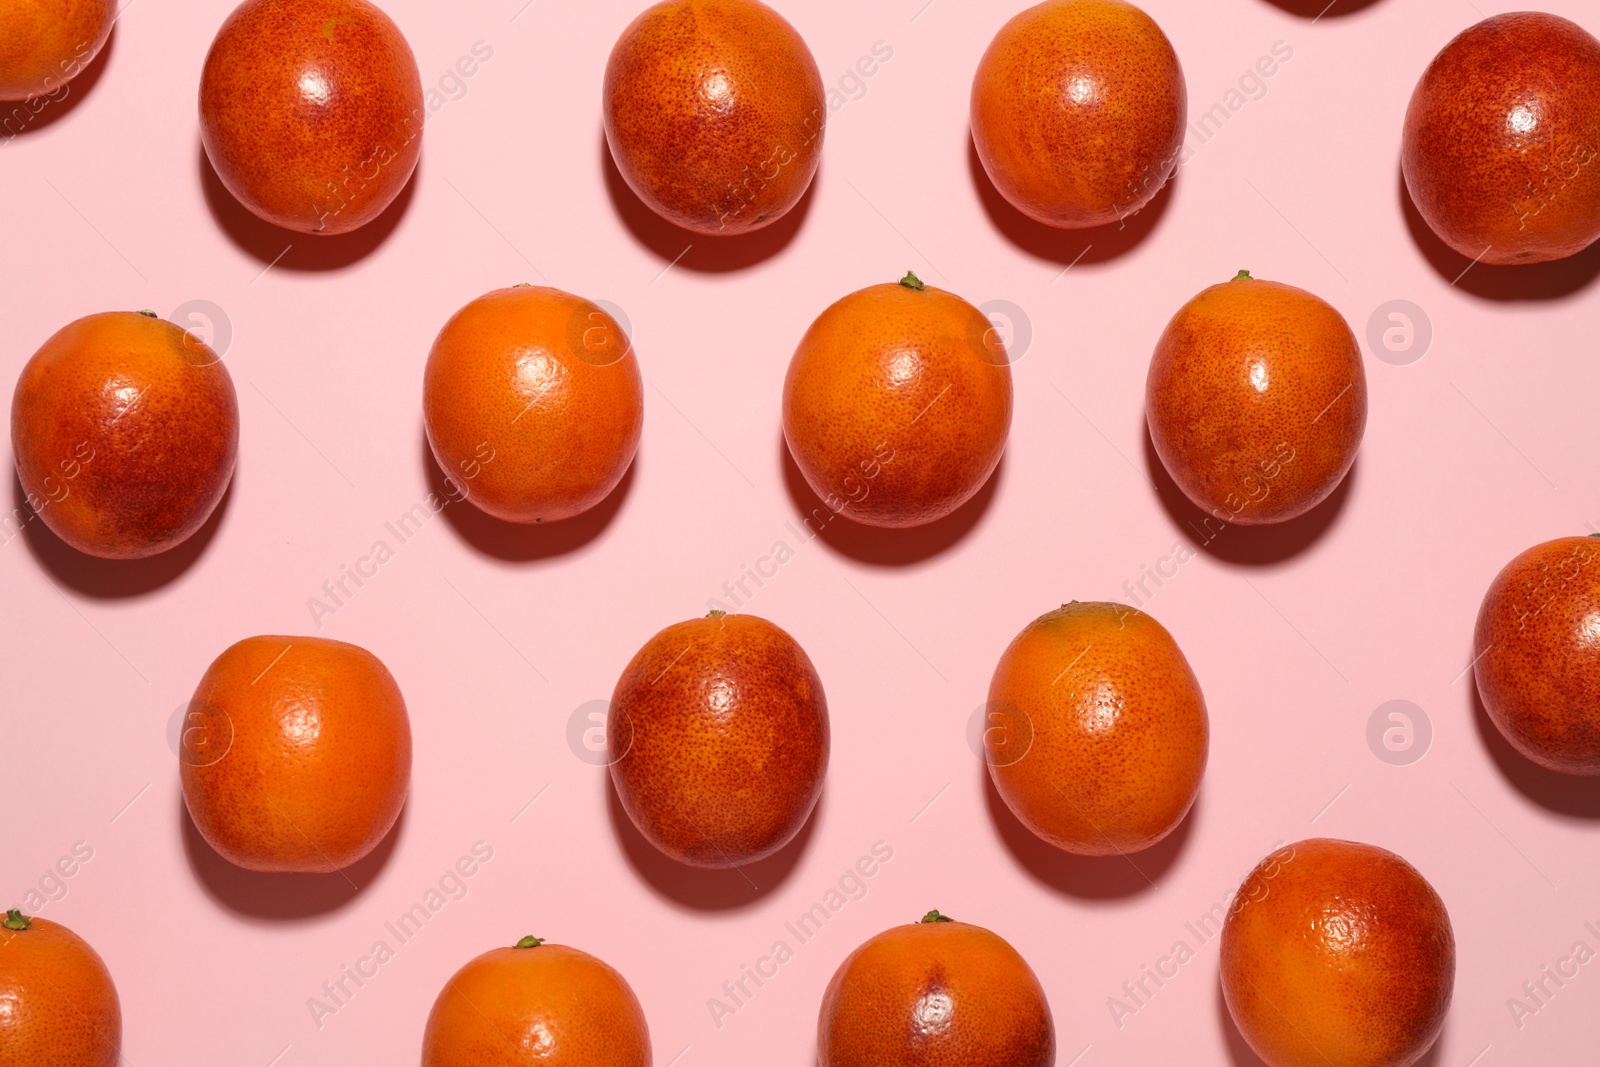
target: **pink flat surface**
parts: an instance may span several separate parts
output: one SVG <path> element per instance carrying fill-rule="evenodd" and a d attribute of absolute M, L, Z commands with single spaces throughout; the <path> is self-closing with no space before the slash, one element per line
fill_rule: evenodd
<path fill-rule="evenodd" d="M 591 951 L 624 972 L 647 1009 L 658 1066 L 812 1065 L 817 1004 L 838 962 L 866 937 L 934 908 L 1000 932 L 1031 962 L 1049 994 L 1062 1065 L 1254 1064 L 1220 1004 L 1216 945 L 1190 930 L 1277 841 L 1330 835 L 1379 843 L 1412 860 L 1447 901 L 1459 945 L 1454 1007 L 1430 1065 L 1570 1064 L 1591 1057 L 1600 975 L 1586 965 L 1520 1026 L 1507 1001 L 1600 928 L 1597 783 L 1545 775 L 1509 753 L 1478 711 L 1467 663 L 1477 603 L 1495 571 L 1526 546 L 1596 524 L 1598 250 L 1555 266 L 1468 272 L 1407 215 L 1397 165 L 1401 119 L 1416 77 L 1451 36 L 1504 3 L 1378 1 L 1313 22 L 1296 1 L 1147 2 L 1181 54 L 1196 118 L 1281 41 L 1294 56 L 1191 157 L 1169 191 L 1121 234 L 1045 234 L 1000 207 L 967 148 L 969 74 L 1012 7 L 956 0 L 783 3 L 833 86 L 881 41 L 894 53 L 832 117 L 819 179 L 794 217 L 731 249 L 659 224 L 621 186 L 603 153 L 598 90 L 607 53 L 635 3 L 390 2 L 432 86 L 481 40 L 494 55 L 430 121 L 418 175 L 394 210 L 352 239 L 319 242 L 254 223 L 207 174 L 194 105 L 203 54 L 231 3 L 142 0 L 124 14 L 107 53 L 38 128 L 0 147 L 1 379 L 8 383 L 51 332 L 84 313 L 211 302 L 226 313 L 243 423 L 240 467 L 221 513 L 191 546 L 143 565 L 78 558 L 35 523 L 0 545 L 0 670 L 8 684 L 0 788 L 6 827 L 0 897 L 20 901 L 78 841 L 94 852 L 39 913 L 77 929 L 107 960 L 122 994 L 129 1065 L 415 1063 L 427 1010 L 445 979 L 471 956 L 529 932 Z M 795 847 L 744 874 L 698 875 L 654 856 L 608 800 L 607 774 L 568 749 L 567 722 L 660 626 L 695 615 L 782 540 L 794 553 L 748 605 L 796 635 L 825 679 L 835 739 L 826 796 Z M 250 633 L 318 633 L 307 601 L 381 539 L 396 554 L 319 632 L 368 647 L 392 668 L 408 701 L 417 743 L 411 799 L 389 843 L 345 878 L 262 879 L 222 863 L 187 825 L 166 726 L 218 651 Z M 780 443 L 780 384 L 793 344 L 829 301 L 909 269 L 976 302 L 1007 300 L 1026 311 L 1033 341 L 1016 366 L 1016 419 L 1003 467 L 975 504 L 939 527 L 891 537 L 838 522 L 804 545 L 790 527 L 811 504 Z M 999 806 L 963 737 L 999 654 L 1021 626 L 1065 599 L 1113 599 L 1181 543 L 1197 553 L 1145 604 L 1176 636 L 1203 683 L 1214 738 L 1198 807 L 1170 841 L 1130 862 L 1072 860 L 1036 843 Z M 1426 310 L 1433 346 L 1410 366 L 1368 359 L 1370 419 L 1359 463 L 1337 496 L 1304 521 L 1274 530 L 1228 529 L 1205 549 L 1145 441 L 1141 394 L 1153 342 L 1181 302 L 1241 268 L 1317 291 L 1363 335 L 1373 310 L 1401 298 Z M 526 279 L 625 308 L 648 385 L 644 440 L 632 475 L 595 515 L 529 534 L 452 504 L 402 545 L 386 528 L 437 484 L 420 427 L 422 361 L 445 318 L 482 291 Z M 1432 721 L 1432 748 L 1409 766 L 1380 761 L 1366 742 L 1374 708 L 1412 700 Z M 406 944 L 385 929 L 480 840 L 494 857 Z M 785 930 L 881 840 L 894 857 L 806 944 Z M 319 1026 L 307 1002 L 383 939 L 395 955 Z M 795 955 L 734 1013 L 715 1020 L 707 1002 L 784 939 Z M 1107 1003 L 1182 940 L 1195 956 L 1131 1015 Z M 1584 0 L 1548 0 L 1544 7 L 1600 29 Z"/>

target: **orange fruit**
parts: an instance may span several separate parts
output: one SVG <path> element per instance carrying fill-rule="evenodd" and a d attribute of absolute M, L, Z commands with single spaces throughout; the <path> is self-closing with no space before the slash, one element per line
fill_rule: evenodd
<path fill-rule="evenodd" d="M 425 111 L 420 75 L 410 46 L 392 19 L 367 0 L 245 0 L 223 23 L 204 61 L 199 100 L 202 142 L 211 163 L 226 188 L 252 213 L 280 227 L 307 234 L 332 235 L 354 231 L 380 215 L 405 187 L 419 159 Z"/>
<path fill-rule="evenodd" d="M 350 866 L 370 853 L 391 829 L 407 796 L 412 758 L 411 730 L 403 698 L 391 674 L 373 654 L 353 644 L 316 637 L 257 636 L 234 643 L 209 666 L 190 702 L 179 756 L 183 798 L 198 831 L 219 854 L 238 866 L 255 871 L 327 873 Z"/>
<path fill-rule="evenodd" d="M 1467 258 L 1490 264 L 1536 263 L 1572 256 L 1600 238 L 1600 91 L 1600 40 L 1570 20 L 1544 12 L 1520 12 L 1490 17 L 1459 34 L 1432 60 L 1413 92 L 1405 119 L 1401 160 L 1405 183 L 1420 214 L 1439 238 Z"/>
<path fill-rule="evenodd" d="M 1244 270 L 1234 280 L 1207 288 L 1178 311 L 1161 337 L 1149 368 L 1146 393 L 1147 421 L 1153 445 L 1174 482 L 1194 504 L 1225 523 L 1252 525 L 1280 522 L 1302 515 L 1333 493 L 1356 459 L 1367 417 L 1367 389 L 1360 351 L 1349 326 L 1337 310 L 1313 294 L 1286 284 L 1254 279 Z"/>
<path fill-rule="evenodd" d="M 1479 691 L 1489 716 L 1506 740 L 1527 758 L 1548 769 L 1569 774 L 1600 776 L 1600 709 L 1594 697 L 1600 690 L 1600 648 L 1596 645 L 1595 618 L 1600 615 L 1600 543 L 1593 535 L 1563 537 L 1534 546 L 1516 557 L 1494 578 L 1479 609 L 1474 636 L 1474 670 Z"/>
<path fill-rule="evenodd" d="M 826 309 L 807 330 L 791 361 L 784 384 L 782 419 L 789 450 L 809 486 L 830 509 L 872 526 L 905 527 L 924 525 L 950 514 L 979 491 L 999 463 L 1012 418 L 1012 382 L 1005 347 L 989 318 L 959 296 L 925 285 L 910 272 L 899 284 L 878 284 L 845 296 Z"/>
<path fill-rule="evenodd" d="M 978 156 L 995 188 L 1017 209 L 1038 222 L 1061 228 L 1084 228 L 1112 223 L 1136 212 L 1158 193 L 1177 167 L 1187 119 L 1186 85 L 1178 58 L 1163 31 L 1143 10 L 1123 0 L 1048 0 L 1016 15 L 998 32 L 979 63 L 971 93 L 971 130 Z"/>
<path fill-rule="evenodd" d="M 1125 853 L 1153 846 L 1181 823 L 1197 796 L 1208 756 L 1209 726 L 1206 705 L 1196 677 L 1170 633 L 1150 615 L 1121 604 L 1072 602 L 1033 621 L 1009 644 L 998 664 L 989 689 L 984 753 L 995 788 L 1015 816 L 1037 836 L 1066 851 L 1084 855 Z"/>
<path fill-rule="evenodd" d="M 66 927 L 42 918 L 28 918 L 13 908 L 0 923 L 0 1063 L 8 1067 L 117 1067 L 121 1059 L 122 1021 L 119 997 L 108 969 L 92 947 Z"/>
<path fill-rule="evenodd" d="M 534 1061 L 549 1067 L 650 1067 L 653 1058 L 645 1015 L 630 986 L 616 970 L 593 956 L 571 947 L 545 943 L 531 936 L 522 938 L 514 947 L 493 949 L 471 960 L 448 981 L 430 1012 L 423 1040 L 422 1067 L 522 1067 Z"/>
<path fill-rule="evenodd" d="M 697 867 L 729 869 L 776 853 L 800 831 L 820 796 L 829 756 L 829 726 L 826 699 L 816 670 L 800 645 L 779 627 L 759 617 L 714 611 L 706 617 L 669 626 L 653 637 L 632 659 L 617 682 L 611 701 L 612 728 L 607 731 L 611 775 L 621 803 L 642 835 L 667 856 Z"/>
<path fill-rule="evenodd" d="M 948 919 L 933 910 L 918 923 L 893 927 L 862 944 L 839 967 L 825 991 L 818 1023 L 818 1067 L 942 1067 L 960 1065 L 991 1067 L 1051 1067 L 1055 1062 L 1054 1027 L 1047 999 L 1033 971 L 1009 943 L 987 929 Z"/>
<path fill-rule="evenodd" d="M 1369 844 L 1312 838 L 1270 854 L 1242 883 L 1225 920 L 1221 949 L 1221 980 L 1227 1006 L 1242 1036 L 1269 1067 L 1409 1067 L 1421 1059 L 1439 1035 L 1451 1000 L 1455 965 L 1454 937 L 1444 905 L 1429 883 L 1403 858 Z"/>
<path fill-rule="evenodd" d="M 148 313 L 110 312 L 80 318 L 54 334 L 25 364 L 11 402 L 12 441 L 19 479 L 30 506 L 53 532 L 79 551 L 105 558 L 126 559 L 147 557 L 179 545 L 203 525 L 221 499 L 233 474 L 238 447 L 239 413 L 231 376 L 214 351 L 182 328 Z"/>
<path fill-rule="evenodd" d="M 617 486 L 633 459 L 642 433 L 642 380 L 630 340 L 612 316 L 591 302 L 556 289 L 523 285 L 489 292 L 458 311 L 437 335 L 424 374 L 424 413 L 427 436 L 438 464 L 481 510 L 508 522 L 537 523 L 570 518 L 595 506 Z"/>
<path fill-rule="evenodd" d="M 661 217 L 696 233 L 734 236 L 770 225 L 793 208 L 808 188 L 819 164 L 826 113 L 822 80 L 815 61 L 801 36 L 780 14 L 757 0 L 666 0 L 645 10 L 625 29 L 612 50 L 603 78 L 604 133 L 619 172 L 636 195 Z"/>
<path fill-rule="evenodd" d="M 56 93 L 92 62 L 110 35 L 117 7 L 113 0 L 0 0 L 0 101 L 23 100 Z"/>

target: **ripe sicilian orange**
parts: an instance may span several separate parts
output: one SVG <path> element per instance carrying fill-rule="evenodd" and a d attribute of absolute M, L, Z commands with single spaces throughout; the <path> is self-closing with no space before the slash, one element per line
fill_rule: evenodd
<path fill-rule="evenodd" d="M 183 796 L 196 828 L 218 853 L 238 866 L 256 871 L 327 873 L 352 865 L 372 851 L 394 825 L 408 792 L 413 742 L 404 701 L 391 674 L 373 654 L 353 644 L 321 638 L 261 636 L 244 639 L 224 651 L 206 671 L 191 701 L 180 761 Z"/>
<path fill-rule="evenodd" d="M 652 1056 L 648 1027 L 639 1002 L 621 973 L 586 952 L 528 936 L 512 947 L 491 950 L 470 961 L 450 978 L 436 1000 L 426 1023 L 421 1060 L 422 1067 L 524 1067 L 531 1063 L 560 1067 L 651 1067 Z"/>

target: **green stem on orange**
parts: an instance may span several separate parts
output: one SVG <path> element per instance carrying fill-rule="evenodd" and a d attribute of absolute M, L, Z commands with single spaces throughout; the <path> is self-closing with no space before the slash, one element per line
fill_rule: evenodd
<path fill-rule="evenodd" d="M 544 943 L 543 939 L 529 935 L 520 939 L 513 947 L 519 949 L 526 949 L 536 947 Z"/>
<path fill-rule="evenodd" d="M 137 314 L 147 317 L 154 318 L 158 317 L 157 313 L 152 310 L 145 309 L 137 312 Z"/>
<path fill-rule="evenodd" d="M 938 910 L 931 910 L 919 921 L 923 924 L 953 922 L 954 920 L 941 914 Z"/>
<path fill-rule="evenodd" d="M 917 276 L 914 272 L 908 271 L 904 277 L 900 280 L 899 284 L 915 291 L 924 291 L 925 285 Z"/>
<path fill-rule="evenodd" d="M 727 614 L 726 611 L 719 609 L 713 609 L 707 613 L 707 618 L 719 618 L 723 617 Z"/>
<path fill-rule="evenodd" d="M 32 920 L 22 915 L 19 909 L 8 909 L 2 925 L 8 930 L 17 931 L 24 931 L 30 928 Z"/>
<path fill-rule="evenodd" d="M 1595 532 L 1588 535 L 1589 536 L 1597 538 L 1600 538 L 1600 532 Z"/>
<path fill-rule="evenodd" d="M 1240 270 L 1233 280 L 1235 281 L 1246 280 L 1254 280 L 1252 276 L 1248 270 Z"/>

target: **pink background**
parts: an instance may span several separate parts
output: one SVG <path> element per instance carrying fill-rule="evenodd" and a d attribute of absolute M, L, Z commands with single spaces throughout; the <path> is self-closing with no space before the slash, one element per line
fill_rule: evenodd
<path fill-rule="evenodd" d="M 655 221 L 621 186 L 603 153 L 598 96 L 605 57 L 634 3 L 390 2 L 430 86 L 482 40 L 495 54 L 428 123 L 422 167 L 395 209 L 354 238 L 316 241 L 259 225 L 227 198 L 202 161 L 194 106 L 201 62 L 230 2 L 135 0 L 105 55 L 31 131 L 0 147 L 1 381 L 62 324 L 87 313 L 211 302 L 226 313 L 244 430 L 240 466 L 222 512 L 191 545 L 147 564 L 104 564 L 75 556 L 35 522 L 0 546 L 1 666 L 9 688 L 0 780 L 6 831 L 0 897 L 17 902 L 80 840 L 94 852 L 41 914 L 74 927 L 104 955 L 123 995 L 127 1063 L 414 1063 L 427 1011 L 446 977 L 476 953 L 530 932 L 591 951 L 623 971 L 646 1007 L 658 1066 L 812 1064 L 817 1004 L 834 967 L 864 938 L 934 907 L 1002 933 L 1040 974 L 1058 1026 L 1059 1064 L 1254 1063 L 1220 1007 L 1216 948 L 1187 932 L 1276 842 L 1326 834 L 1379 843 L 1410 858 L 1448 902 L 1460 949 L 1454 1007 L 1431 1065 L 1570 1063 L 1592 1054 L 1600 965 L 1589 965 L 1519 1030 L 1506 1001 L 1600 923 L 1597 783 L 1540 774 L 1486 731 L 1467 667 L 1473 614 L 1492 574 L 1526 546 L 1600 522 L 1594 472 L 1598 251 L 1549 267 L 1471 270 L 1408 219 L 1396 165 L 1402 114 L 1418 74 L 1450 37 L 1502 3 L 1343 0 L 1319 22 L 1300 0 L 1147 0 L 1184 62 L 1193 117 L 1218 102 L 1277 41 L 1294 56 L 1183 168 L 1173 187 L 1121 234 L 1043 233 L 998 205 L 967 148 L 969 74 L 1011 6 L 941 0 L 837 0 L 783 4 L 832 86 L 881 40 L 894 54 L 831 119 L 818 181 L 795 215 L 740 245 L 718 246 Z M 306 602 L 437 484 L 420 428 L 422 361 L 446 317 L 481 292 L 526 279 L 625 308 L 648 385 L 644 440 L 632 475 L 595 515 L 528 533 L 451 504 L 320 630 L 370 648 L 393 669 L 409 703 L 417 746 L 411 799 L 390 842 L 344 878 L 258 878 L 225 865 L 188 828 L 165 728 L 215 654 L 243 635 L 316 632 Z M 743 875 L 696 875 L 657 858 L 614 811 L 604 770 L 574 757 L 565 735 L 574 708 L 607 695 L 628 657 L 661 626 L 696 614 L 780 539 L 797 551 L 749 605 L 798 637 L 826 681 L 835 740 L 827 794 L 797 846 Z M 1185 649 L 1208 697 L 1214 739 L 1200 803 L 1173 840 L 1135 860 L 1075 861 L 1034 842 L 997 805 L 963 733 L 1002 649 L 1023 624 L 1062 601 L 1113 598 L 1182 541 L 1198 551 L 1147 605 Z M 797 338 L 827 302 L 910 269 L 976 302 L 1008 300 L 1026 311 L 1034 341 L 1016 365 L 1016 420 L 1002 469 L 976 503 L 937 528 L 884 536 L 839 522 L 803 548 L 786 525 L 812 506 L 780 443 L 780 382 Z M 1385 301 L 1414 300 L 1433 322 L 1433 348 L 1409 367 L 1367 359 L 1371 418 L 1359 463 L 1337 496 L 1304 521 L 1270 531 L 1227 530 L 1205 550 L 1145 442 L 1141 394 L 1152 344 L 1181 302 L 1240 268 L 1312 289 L 1341 309 L 1358 335 Z M 895 858 L 720 1029 L 706 1005 L 879 840 Z M 353 963 L 478 840 L 495 858 L 320 1029 L 306 1002 Z M 1432 750 L 1408 767 L 1380 762 L 1365 741 L 1368 716 L 1389 699 L 1414 700 L 1433 722 Z M 1118 1028 L 1106 1001 L 1183 939 L 1197 955 Z M 1545 6 L 1596 28 L 1592 4 L 1547 0 Z"/>

